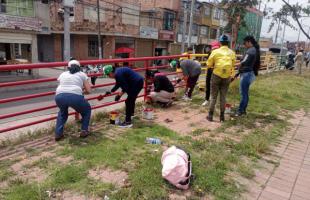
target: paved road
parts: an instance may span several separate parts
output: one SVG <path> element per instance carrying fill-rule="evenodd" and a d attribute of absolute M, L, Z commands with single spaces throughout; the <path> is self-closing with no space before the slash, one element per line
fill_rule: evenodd
<path fill-rule="evenodd" d="M 32 99 L 19 101 L 10 103 L 0 104 L 0 108 L 1 114 L 5 114 L 17 112 L 31 109 L 55 104 L 54 99 L 54 95 Z M 11 91 L 1 92 L 1 99 L 21 96 L 26 95 L 35 94 L 45 92 L 55 91 L 57 85 L 56 81 L 52 83 L 49 83 L 49 85 L 43 84 L 42 85 L 41 89 L 39 84 L 34 85 L 25 89 L 20 88 L 16 91 Z M 0 128 L 5 128 L 8 122 L 14 122 L 17 124 L 21 122 L 25 119 L 28 119 L 32 117 L 45 115 L 57 113 L 58 109 L 56 108 L 52 109 L 39 112 L 29 114 L 7 119 L 0 120 Z M 45 71 L 41 70 L 42 77 L 57 77 L 63 71 L 55 69 L 46 69 Z M 106 87 L 104 88 L 97 88 L 92 90 L 92 94 L 86 96 L 91 97 L 104 93 L 111 87 Z M 103 101 L 92 100 L 90 103 L 92 105 L 96 105 L 101 104 L 105 102 L 113 100 L 114 97 L 105 98 Z M 98 78 L 96 84 L 100 84 L 114 82 L 112 79 L 104 78 Z"/>

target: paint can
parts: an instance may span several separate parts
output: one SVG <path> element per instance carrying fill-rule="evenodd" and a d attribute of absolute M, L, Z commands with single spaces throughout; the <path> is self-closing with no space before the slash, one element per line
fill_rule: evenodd
<path fill-rule="evenodd" d="M 153 120 L 154 118 L 154 109 L 152 108 L 144 108 L 142 114 L 143 118 L 149 120 Z"/>
<path fill-rule="evenodd" d="M 119 112 L 117 111 L 111 111 L 110 114 L 110 124 L 119 124 Z"/>
<path fill-rule="evenodd" d="M 227 103 L 225 105 L 225 114 L 231 114 L 232 110 L 232 105 Z"/>

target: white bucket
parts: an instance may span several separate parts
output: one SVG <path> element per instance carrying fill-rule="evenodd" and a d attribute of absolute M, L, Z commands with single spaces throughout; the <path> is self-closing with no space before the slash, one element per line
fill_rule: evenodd
<path fill-rule="evenodd" d="M 143 110 L 142 115 L 144 119 L 151 120 L 155 119 L 154 118 L 154 109 L 152 108 L 146 108 L 144 109 Z"/>

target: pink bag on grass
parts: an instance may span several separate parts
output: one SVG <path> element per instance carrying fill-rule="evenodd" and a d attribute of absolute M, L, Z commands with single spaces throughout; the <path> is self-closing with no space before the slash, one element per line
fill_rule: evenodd
<path fill-rule="evenodd" d="M 189 188 L 189 186 L 192 170 L 192 165 L 190 159 L 190 155 L 181 149 L 178 148 L 174 146 L 173 146 L 164 151 L 161 160 L 161 162 L 163 166 L 162 171 L 162 175 L 164 179 L 165 179 L 170 183 L 180 189 L 184 189 L 185 190 Z"/>

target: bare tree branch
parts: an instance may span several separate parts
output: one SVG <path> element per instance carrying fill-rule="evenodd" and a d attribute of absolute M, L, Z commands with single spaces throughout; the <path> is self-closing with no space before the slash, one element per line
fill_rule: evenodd
<path fill-rule="evenodd" d="M 302 25 L 299 20 L 299 15 L 296 11 L 294 7 L 287 2 L 286 0 L 282 0 L 282 2 L 284 2 L 291 10 L 293 14 L 292 16 L 293 18 L 297 23 L 299 27 L 305 36 L 309 39 L 310 39 L 310 37 L 303 28 Z"/>

